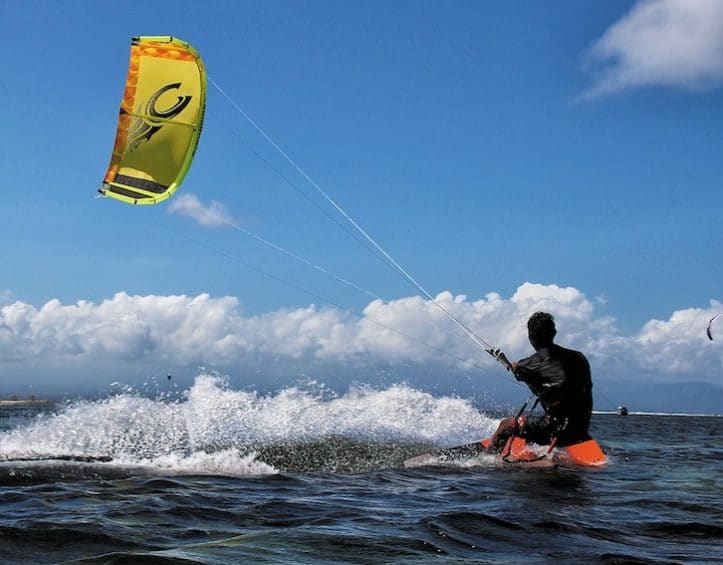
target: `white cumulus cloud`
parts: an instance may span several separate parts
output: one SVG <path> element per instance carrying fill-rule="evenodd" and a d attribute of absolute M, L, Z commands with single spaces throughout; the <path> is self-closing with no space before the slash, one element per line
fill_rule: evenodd
<path fill-rule="evenodd" d="M 19 363 L 52 368 L 62 379 L 66 366 L 92 368 L 126 362 L 165 367 L 217 366 L 237 371 L 272 366 L 286 371 L 290 380 L 298 376 L 299 368 L 311 373 L 325 371 L 342 375 L 352 367 L 372 371 L 395 366 L 455 368 L 468 374 L 472 366 L 486 370 L 498 370 L 492 359 L 479 349 L 450 319 L 442 308 L 494 345 L 502 346 L 513 359 L 530 354 L 525 325 L 529 315 L 538 310 L 551 311 L 557 320 L 559 343 L 583 351 L 590 359 L 597 377 L 621 377 L 650 375 L 672 379 L 716 379 L 723 368 L 723 347 L 705 337 L 706 322 L 723 308 L 723 304 L 712 300 L 709 308 L 690 308 L 673 312 L 667 320 L 650 320 L 636 334 L 621 335 L 612 318 L 598 312 L 599 304 L 576 288 L 524 283 L 508 299 L 494 292 L 475 302 L 445 291 L 436 297 L 437 304 L 419 297 L 407 297 L 387 303 L 375 299 L 359 317 L 340 309 L 309 307 L 277 310 L 260 315 L 245 315 L 238 298 L 207 296 L 131 296 L 122 292 L 98 304 L 85 301 L 65 305 L 54 299 L 39 308 L 19 301 L 0 307 L 0 374 Z"/>
<path fill-rule="evenodd" d="M 172 199 L 167 208 L 167 212 L 173 214 L 178 214 L 196 220 L 201 226 L 208 227 L 230 227 L 234 225 L 235 221 L 229 212 L 223 204 L 217 201 L 212 201 L 207 205 L 203 204 L 196 195 L 190 194 L 179 195 Z"/>
<path fill-rule="evenodd" d="M 676 374 L 704 374 L 708 372 L 718 376 L 719 383 L 723 359 L 723 349 L 720 342 L 711 342 L 705 337 L 701 341 L 701 336 L 705 336 L 705 331 L 709 320 L 717 313 L 723 311 L 723 303 L 712 301 L 709 309 L 690 308 L 673 312 L 668 320 L 652 320 L 646 323 L 628 346 L 636 349 L 645 360 L 645 368 L 652 371 Z"/>
<path fill-rule="evenodd" d="M 615 92 L 649 86 L 661 86 L 689 89 L 709 89 L 723 85 L 723 2 L 716 0 L 644 0 L 637 3 L 628 14 L 614 24 L 592 45 L 587 54 L 587 60 L 596 76 L 595 82 L 582 96 L 589 98 Z"/>

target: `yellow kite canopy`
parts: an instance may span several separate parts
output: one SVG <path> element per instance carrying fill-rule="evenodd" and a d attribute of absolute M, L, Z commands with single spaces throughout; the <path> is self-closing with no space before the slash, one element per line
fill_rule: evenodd
<path fill-rule="evenodd" d="M 118 127 L 111 160 L 100 193 L 131 204 L 154 204 L 170 197 L 179 186 L 190 167 L 200 136 L 205 108 L 206 88 L 205 70 L 198 52 L 187 43 L 176 38 L 166 36 L 162 37 L 137 37 L 132 40 L 129 69 L 119 115 Z"/>

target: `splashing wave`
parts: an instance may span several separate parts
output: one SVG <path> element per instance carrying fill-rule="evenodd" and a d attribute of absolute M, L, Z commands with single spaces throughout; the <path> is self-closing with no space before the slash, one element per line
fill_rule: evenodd
<path fill-rule="evenodd" d="M 25 459 L 88 458 L 98 461 L 111 460 L 115 464 L 142 466 L 168 473 L 208 473 L 230 475 L 265 474 L 276 472 L 276 465 L 286 468 L 298 466 L 278 456 L 280 452 L 295 450 L 297 463 L 299 449 L 332 451 L 354 446 L 354 453 L 369 455 L 369 446 L 408 445 L 452 445 L 475 440 L 490 434 L 496 421 L 478 412 L 467 400 L 450 397 L 436 397 L 404 385 L 395 385 L 381 391 L 358 386 L 339 396 L 314 386 L 285 388 L 272 395 L 231 389 L 223 378 L 202 373 L 180 400 L 149 399 L 131 392 L 124 392 L 102 400 L 74 402 L 56 413 L 41 416 L 29 424 L 0 434 L 0 459 L 9 460 Z M 269 455 L 274 467 L 261 459 L 259 453 Z"/>

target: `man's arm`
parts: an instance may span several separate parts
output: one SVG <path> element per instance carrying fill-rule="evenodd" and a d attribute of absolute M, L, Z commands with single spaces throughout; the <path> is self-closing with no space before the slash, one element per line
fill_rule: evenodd
<path fill-rule="evenodd" d="M 516 379 L 525 383 L 530 389 L 534 393 L 539 395 L 542 391 L 541 374 L 541 370 L 542 363 L 536 354 L 526 358 L 522 359 L 517 362 L 512 364 L 514 374 Z"/>

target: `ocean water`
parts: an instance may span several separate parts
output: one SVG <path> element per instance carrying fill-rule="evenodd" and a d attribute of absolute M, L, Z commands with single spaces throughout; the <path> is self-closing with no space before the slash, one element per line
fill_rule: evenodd
<path fill-rule="evenodd" d="M 189 390 L 153 400 L 126 390 L 102 400 L 72 402 L 48 408 L 0 408 L 0 559 L 2 563 L 539 563 L 723 563 L 723 448 L 720 441 L 721 418 L 653 415 L 594 415 L 591 431 L 608 455 L 609 463 L 600 469 L 524 468 L 498 463 L 487 454 L 451 464 L 404 469 L 403 460 L 436 447 L 453 446 L 489 436 L 499 422 L 462 398 L 436 397 L 402 385 L 380 390 L 359 388 L 337 397 L 320 387 L 290 388 L 268 395 L 230 389 L 217 377 L 201 375 Z"/>

